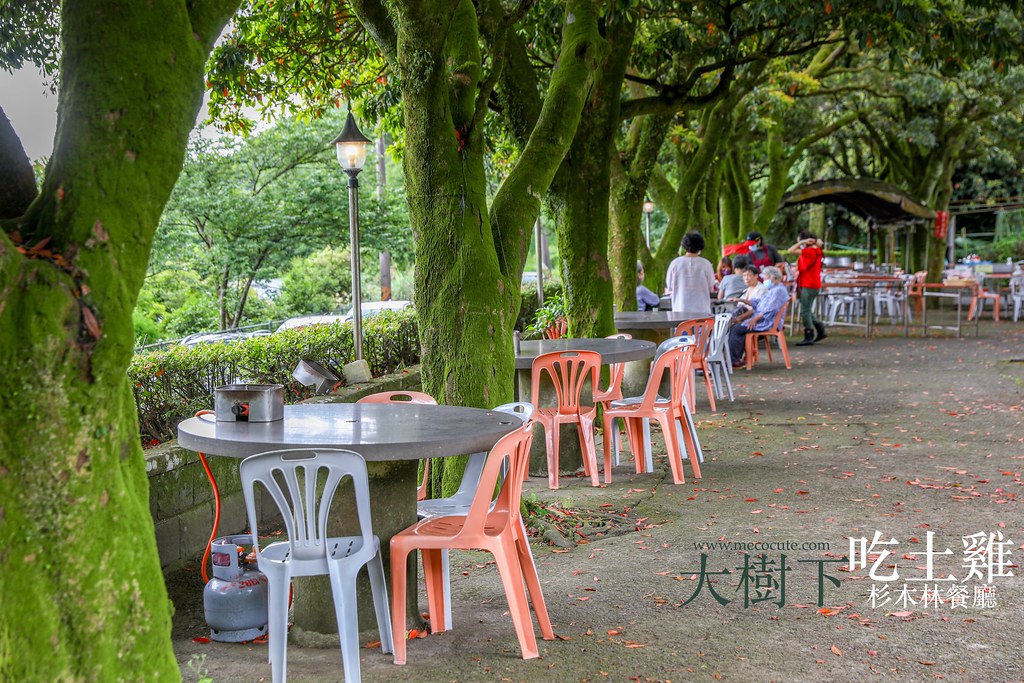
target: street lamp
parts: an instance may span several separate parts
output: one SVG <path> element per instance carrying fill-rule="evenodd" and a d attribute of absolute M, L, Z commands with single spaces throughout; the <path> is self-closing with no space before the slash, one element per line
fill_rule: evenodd
<path fill-rule="evenodd" d="M 338 162 L 348 177 L 350 240 L 350 251 L 353 309 L 352 321 L 353 325 L 353 342 L 356 361 L 362 360 L 362 330 L 358 214 L 358 176 L 366 159 L 368 146 L 373 143 L 361 133 L 351 112 L 351 104 L 343 130 L 334 141 Z"/>
<path fill-rule="evenodd" d="M 646 232 L 646 244 L 648 249 L 650 249 L 650 216 L 654 209 L 654 205 L 653 201 L 646 197 L 643 206 L 643 212 L 645 216 Z"/>

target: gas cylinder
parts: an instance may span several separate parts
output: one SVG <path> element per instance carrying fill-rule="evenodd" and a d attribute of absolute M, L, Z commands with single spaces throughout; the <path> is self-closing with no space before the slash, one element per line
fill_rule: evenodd
<path fill-rule="evenodd" d="M 239 545 L 251 545 L 253 537 L 246 535 L 217 538 L 211 544 L 211 556 L 213 568 L 213 576 L 204 588 L 204 610 L 206 622 L 211 627 L 211 640 L 225 642 L 238 642 L 249 641 L 267 634 L 268 614 L 268 580 L 265 575 L 239 560 Z"/>

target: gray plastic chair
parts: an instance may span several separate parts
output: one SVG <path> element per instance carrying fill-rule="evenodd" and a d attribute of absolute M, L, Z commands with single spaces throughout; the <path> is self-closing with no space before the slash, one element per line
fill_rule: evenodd
<path fill-rule="evenodd" d="M 259 569 L 267 576 L 269 588 L 269 652 L 273 683 L 286 683 L 288 597 L 291 579 L 297 576 L 326 575 L 330 577 L 339 632 L 345 681 L 360 681 L 359 634 L 356 595 L 356 577 L 363 565 L 367 566 L 383 653 L 392 652 L 393 641 L 388 598 L 378 537 L 372 534 L 366 464 L 359 454 L 348 450 L 319 449 L 273 451 L 248 457 L 240 464 L 240 476 Z M 327 537 L 328 517 L 336 490 L 345 477 L 351 477 L 360 536 Z M 257 483 L 265 488 L 281 512 L 288 540 L 274 543 L 260 549 L 254 496 Z"/>
<path fill-rule="evenodd" d="M 457 492 L 449 497 L 422 500 L 417 503 L 417 514 L 419 519 L 466 515 L 476 493 L 487 457 L 487 452 L 480 452 L 470 455 Z M 514 402 L 501 405 L 495 408 L 496 412 L 508 413 L 521 419 L 524 424 L 530 420 L 535 409 L 530 402 Z M 451 610 L 449 551 L 443 550 L 442 555 L 443 572 L 446 578 L 443 589 L 445 605 L 445 622 L 449 627 L 453 624 Z M 501 476 L 502 482 L 507 471 L 503 470 Z"/>
<path fill-rule="evenodd" d="M 712 382 L 719 399 L 724 399 L 726 393 L 723 389 L 723 384 L 728 393 L 729 401 L 734 401 L 734 395 L 729 375 L 732 371 L 731 355 L 727 343 L 731 314 L 727 313 L 715 314 L 715 322 L 707 357 L 707 364 L 711 373 Z"/>

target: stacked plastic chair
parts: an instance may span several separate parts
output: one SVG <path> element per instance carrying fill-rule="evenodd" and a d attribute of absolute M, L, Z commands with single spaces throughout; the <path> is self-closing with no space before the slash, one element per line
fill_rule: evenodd
<path fill-rule="evenodd" d="M 390 544 L 392 591 L 395 596 L 404 596 L 407 589 L 407 556 L 418 549 L 423 557 L 429 611 L 432 616 L 446 613 L 439 605 L 444 599 L 441 552 L 450 548 L 482 550 L 492 553 L 504 588 L 523 658 L 530 659 L 539 656 L 527 595 L 532 603 L 543 638 L 550 641 L 554 635 L 520 515 L 522 484 L 527 470 L 534 423 L 530 421 L 498 440 L 487 456 L 474 497 L 466 514 L 424 519 L 392 537 Z M 406 601 L 396 598 L 392 603 L 392 623 L 404 626 L 406 618 Z M 396 664 L 406 663 L 406 640 L 398 637 L 394 644 L 394 659 Z M 501 484 L 497 498 L 493 499 L 493 492 L 500 484 L 502 467 L 507 463 L 508 471 Z M 447 625 L 439 620 L 431 626 L 435 632 L 446 630 Z"/>
<path fill-rule="evenodd" d="M 732 364 L 731 355 L 728 344 L 729 325 L 731 317 L 731 313 L 722 313 L 716 315 L 707 357 L 706 365 L 710 371 L 710 375 L 719 399 L 724 399 L 727 391 L 729 401 L 735 401 L 731 382 Z"/>
<path fill-rule="evenodd" d="M 695 343 L 691 350 L 693 356 L 692 363 L 694 376 L 699 369 L 702 374 L 712 412 L 717 412 L 717 409 L 710 371 L 707 362 L 709 352 L 716 319 L 711 317 L 685 321 L 676 326 L 675 336 L 690 335 L 694 337 Z M 688 399 L 691 412 L 695 412 L 695 388 L 694 383 L 688 383 Z"/>
<path fill-rule="evenodd" d="M 457 515 L 466 515 L 479 486 L 480 479 L 487 457 L 486 451 L 469 455 L 458 490 L 452 496 L 440 498 L 430 498 L 417 502 L 417 515 L 419 519 L 426 519 Z M 445 611 L 444 622 L 448 627 L 452 627 L 450 571 L 448 550 L 444 550 L 441 557 L 444 580 L 443 590 Z M 498 406 L 493 410 L 515 416 L 525 423 L 531 419 L 534 411 L 532 404 L 524 402 L 517 402 Z"/>

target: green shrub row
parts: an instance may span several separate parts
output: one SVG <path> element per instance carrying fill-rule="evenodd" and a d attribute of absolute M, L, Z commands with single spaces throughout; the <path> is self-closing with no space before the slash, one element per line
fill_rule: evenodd
<path fill-rule="evenodd" d="M 314 360 L 342 378 L 342 367 L 354 359 L 351 323 L 336 323 L 282 331 L 276 334 L 230 343 L 202 344 L 190 347 L 176 346 L 167 350 L 139 354 L 134 357 L 128 371 L 134 390 L 143 444 L 151 444 L 174 438 L 176 424 L 203 409 L 213 409 L 213 388 L 232 383 L 276 383 L 285 385 L 285 402 L 294 403 L 310 397 L 313 391 L 296 383 L 290 375 L 300 360 Z M 420 348 L 416 318 L 412 310 L 386 311 L 364 320 L 363 353 L 375 377 L 419 363 Z"/>
<path fill-rule="evenodd" d="M 515 328 L 521 332 L 525 332 L 530 325 L 535 321 L 538 309 L 536 284 L 522 285 L 521 293 L 522 297 L 520 309 Z M 554 297 L 563 295 L 563 287 L 561 282 L 549 280 L 545 280 L 543 287 L 545 303 Z"/>

